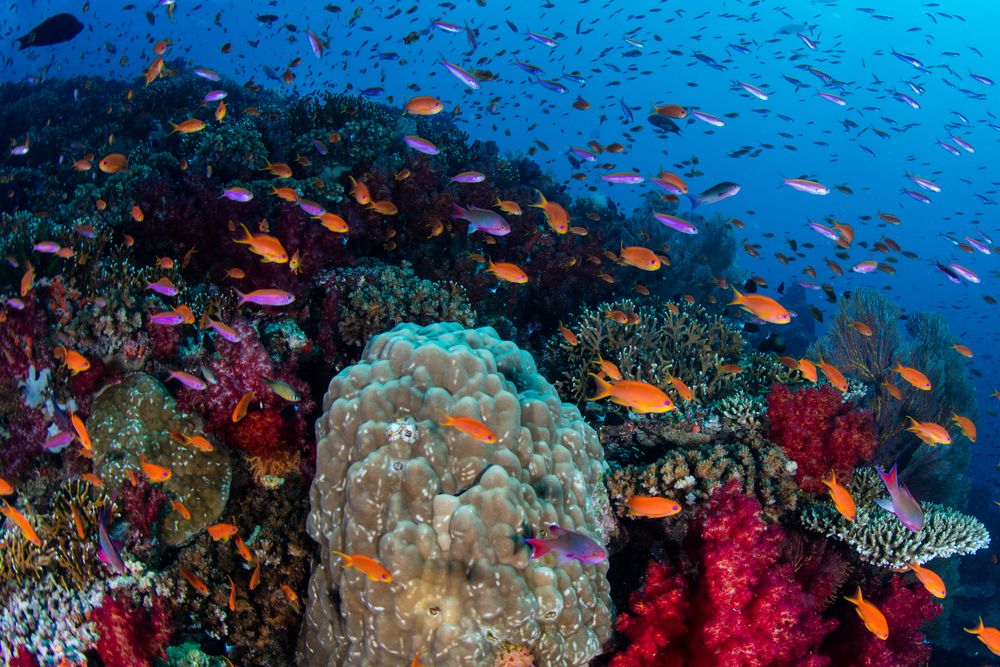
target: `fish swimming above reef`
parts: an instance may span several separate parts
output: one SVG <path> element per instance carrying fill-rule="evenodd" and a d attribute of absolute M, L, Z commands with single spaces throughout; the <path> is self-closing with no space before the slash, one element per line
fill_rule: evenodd
<path fill-rule="evenodd" d="M 15 39 L 19 42 L 19 48 L 22 50 L 28 47 L 48 46 L 69 41 L 78 35 L 83 30 L 84 25 L 72 15 L 67 13 L 60 13 L 47 19 L 24 35 Z"/>

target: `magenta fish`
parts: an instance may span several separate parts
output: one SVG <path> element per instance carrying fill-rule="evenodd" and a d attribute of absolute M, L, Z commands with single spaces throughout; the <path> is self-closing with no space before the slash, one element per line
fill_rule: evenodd
<path fill-rule="evenodd" d="M 524 541 L 532 547 L 531 559 L 536 559 L 547 553 L 553 553 L 558 564 L 563 565 L 574 560 L 583 563 L 598 563 L 607 560 L 607 554 L 604 548 L 590 537 L 580 532 L 564 529 L 556 524 L 552 524 L 548 526 L 549 538 L 528 538 Z"/>
<path fill-rule="evenodd" d="M 464 84 L 470 88 L 475 89 L 480 89 L 480 84 L 477 78 L 460 67 L 449 62 L 442 58 L 442 63 L 451 74 L 457 78 Z"/>
<path fill-rule="evenodd" d="M 437 155 L 440 151 L 436 145 L 428 140 L 415 135 L 406 135 L 404 138 L 404 142 L 413 149 L 428 155 Z"/>
<path fill-rule="evenodd" d="M 821 183 L 814 181 L 802 179 L 784 179 L 784 184 L 798 191 L 814 195 L 821 196 L 829 194 L 830 189 Z"/>
<path fill-rule="evenodd" d="M 741 186 L 733 182 L 722 182 L 713 186 L 696 196 L 688 194 L 687 196 L 692 206 L 692 211 L 702 205 L 717 203 L 734 196 L 740 192 Z"/>
<path fill-rule="evenodd" d="M 323 42 L 311 31 L 307 29 L 307 34 L 311 49 L 317 58 L 321 58 L 324 51 Z"/>
<path fill-rule="evenodd" d="M 553 48 L 557 46 L 557 42 L 553 39 L 549 37 L 536 33 L 527 30 L 526 34 L 530 39 L 550 48 Z"/>
<path fill-rule="evenodd" d="M 642 183 L 645 179 L 641 175 L 629 172 L 616 172 L 603 175 L 602 180 L 612 183 L 621 184 L 635 184 Z"/>
<path fill-rule="evenodd" d="M 931 200 L 927 196 L 915 191 L 904 189 L 902 193 L 919 202 L 926 204 L 930 204 Z"/>
<path fill-rule="evenodd" d="M 452 217 L 465 220 L 469 223 L 468 232 L 482 231 L 494 236 L 503 236 L 509 234 L 511 230 L 509 223 L 501 216 L 494 211 L 472 207 L 466 209 L 457 204 L 453 203 L 453 212 Z"/>
<path fill-rule="evenodd" d="M 168 374 L 167 380 L 175 379 L 185 386 L 193 390 L 201 391 L 207 389 L 207 384 L 199 378 L 187 372 L 171 370 Z"/>
<path fill-rule="evenodd" d="M 828 239 L 836 242 L 841 240 L 840 234 L 835 230 L 815 222 L 811 221 L 808 223 L 809 227 Z"/>
<path fill-rule="evenodd" d="M 289 305 L 295 301 L 294 295 L 279 289 L 261 289 L 245 294 L 236 289 L 240 300 L 239 305 L 246 303 L 253 303 L 258 305 L 279 306 Z"/>
<path fill-rule="evenodd" d="M 696 226 L 680 218 L 664 213 L 654 213 L 654 217 L 665 226 L 685 234 L 697 234 L 698 230 Z"/>
<path fill-rule="evenodd" d="M 253 194 L 245 188 L 239 187 L 232 187 L 224 190 L 222 196 L 232 201 L 244 203 L 253 200 Z"/>
<path fill-rule="evenodd" d="M 924 524 L 924 513 L 919 503 L 904 485 L 899 485 L 897 477 L 897 468 L 895 464 L 889 472 L 885 473 L 881 467 L 877 468 L 878 473 L 885 485 L 890 496 L 890 499 L 876 499 L 875 503 L 884 509 L 894 514 L 906 528 L 914 532 L 919 532 Z"/>
<path fill-rule="evenodd" d="M 47 254 L 53 254 L 58 252 L 61 246 L 57 243 L 52 241 L 44 241 L 36 244 L 32 247 L 35 251 Z"/>
<path fill-rule="evenodd" d="M 110 566 L 112 570 L 119 574 L 126 574 L 128 571 L 120 555 L 121 543 L 111 539 L 107 530 L 108 511 L 106 507 L 100 512 L 98 520 L 99 554 L 100 561 L 101 560 Z"/>
<path fill-rule="evenodd" d="M 962 278 L 970 282 L 978 284 L 982 281 L 977 274 L 970 270 L 956 263 L 949 263 L 948 266 L 950 268 L 958 275 Z"/>
<path fill-rule="evenodd" d="M 213 90 L 206 94 L 203 98 L 204 103 L 214 102 L 222 100 L 226 98 L 228 94 L 226 91 L 220 90 Z"/>
<path fill-rule="evenodd" d="M 479 183 L 485 181 L 485 175 L 480 172 L 474 171 L 466 171 L 457 174 L 449 179 L 453 182 L 460 183 Z"/>
<path fill-rule="evenodd" d="M 842 98 L 834 94 L 823 92 L 817 94 L 823 99 L 839 106 L 846 106 L 846 101 Z"/>
<path fill-rule="evenodd" d="M 462 27 L 455 24 L 443 21 L 434 21 L 431 25 L 436 28 L 445 32 L 452 33 L 457 33 L 462 31 L 464 29 Z"/>
<path fill-rule="evenodd" d="M 743 82 L 737 82 L 740 87 L 747 92 L 760 100 L 765 101 L 769 99 L 767 94 L 760 89 L 750 84 Z"/>
<path fill-rule="evenodd" d="M 75 438 L 72 432 L 57 432 L 46 439 L 43 444 L 43 448 L 47 451 L 59 451 L 70 443 Z"/>
<path fill-rule="evenodd" d="M 147 283 L 146 288 L 164 296 L 172 297 L 178 295 L 178 290 L 167 278 L 161 278 L 160 280 Z"/>
<path fill-rule="evenodd" d="M 576 158 L 587 161 L 596 161 L 597 158 L 595 154 L 591 152 L 581 148 L 576 147 L 572 147 L 570 151 Z"/>
<path fill-rule="evenodd" d="M 192 71 L 197 76 L 215 82 L 219 81 L 221 78 L 219 74 L 213 70 L 206 68 L 197 68 Z"/>
<path fill-rule="evenodd" d="M 150 322 L 160 325 L 167 326 L 176 326 L 182 324 L 184 321 L 184 316 L 176 311 L 164 311 L 150 315 Z"/>
<path fill-rule="evenodd" d="M 297 201 L 298 206 L 309 215 L 315 217 L 319 217 L 326 213 L 326 211 L 324 207 L 316 202 L 307 199 L 299 198 Z"/>
<path fill-rule="evenodd" d="M 689 112 L 691 116 L 716 127 L 722 127 L 725 125 L 725 121 L 713 115 L 704 112 L 693 110 Z"/>

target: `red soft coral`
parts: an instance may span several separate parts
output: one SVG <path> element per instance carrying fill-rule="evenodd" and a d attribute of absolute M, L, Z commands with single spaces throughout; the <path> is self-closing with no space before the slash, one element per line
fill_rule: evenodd
<path fill-rule="evenodd" d="M 870 461 L 878 442 L 871 414 L 844 401 L 838 391 L 828 386 L 808 388 L 793 392 L 783 385 L 775 384 L 768 397 L 769 439 L 781 447 L 787 456 L 798 464 L 795 478 L 802 489 L 818 493 L 826 490 L 821 480 L 834 470 L 842 483 L 849 481 L 855 466 Z"/>
<path fill-rule="evenodd" d="M 149 609 L 137 606 L 125 595 L 105 595 L 100 606 L 91 612 L 90 617 L 95 624 L 99 635 L 96 645 L 96 650 L 106 667 L 148 667 L 165 655 L 165 647 L 169 645 L 171 630 L 168 605 L 164 598 L 154 597 Z"/>
<path fill-rule="evenodd" d="M 619 616 L 618 627 L 632 643 L 611 662 L 614 667 L 629 667 L 643 665 L 705 667 L 747 667 L 780 666 L 820 667 L 829 661 L 813 651 L 837 622 L 822 619 L 816 610 L 817 600 L 802 589 L 789 564 L 780 562 L 783 529 L 762 522 L 759 502 L 740 493 L 734 482 L 714 493 L 708 504 L 694 520 L 687 550 L 694 563 L 683 575 L 669 576 L 669 570 L 652 565 L 645 592 L 632 598 L 632 613 Z"/>
<path fill-rule="evenodd" d="M 941 612 L 943 606 L 934 602 L 929 593 L 918 582 L 906 587 L 902 576 L 894 576 L 885 592 L 873 598 L 864 592 L 865 599 L 873 602 L 886 618 L 889 630 L 889 638 L 881 641 L 866 629 L 851 607 L 844 603 L 844 609 L 852 618 L 844 622 L 839 630 L 828 638 L 825 647 L 836 665 L 847 667 L 914 667 L 927 664 L 931 656 L 932 648 L 918 629 L 925 623 L 937 617 Z"/>

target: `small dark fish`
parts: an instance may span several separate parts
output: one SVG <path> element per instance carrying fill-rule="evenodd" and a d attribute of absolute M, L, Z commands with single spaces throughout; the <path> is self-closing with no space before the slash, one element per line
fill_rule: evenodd
<path fill-rule="evenodd" d="M 267 25 L 270 25 L 279 20 L 279 16 L 272 14 L 263 14 L 256 16 L 256 20 Z"/>
<path fill-rule="evenodd" d="M 70 40 L 77 36 L 83 29 L 84 25 L 72 15 L 67 13 L 61 13 L 47 19 L 23 36 L 17 38 L 21 50 L 30 47 L 47 46 L 62 43 Z"/>
<path fill-rule="evenodd" d="M 673 133 L 680 134 L 680 128 L 677 123 L 671 119 L 659 114 L 653 114 L 648 117 L 648 122 L 657 128 L 662 132 L 667 133 Z"/>

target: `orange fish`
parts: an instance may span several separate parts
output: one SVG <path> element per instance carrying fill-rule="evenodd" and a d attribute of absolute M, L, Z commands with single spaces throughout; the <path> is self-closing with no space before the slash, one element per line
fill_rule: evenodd
<path fill-rule="evenodd" d="M 149 66 L 144 72 L 145 80 L 145 85 L 147 86 L 159 77 L 164 67 L 164 59 L 158 56 Z"/>
<path fill-rule="evenodd" d="M 78 538 L 82 540 L 86 538 L 86 534 L 82 517 L 76 507 L 71 503 L 67 502 L 67 504 L 71 510 L 74 521 L 75 528 Z"/>
<path fill-rule="evenodd" d="M 182 565 L 180 568 L 180 573 L 197 592 L 203 595 L 207 595 L 209 592 L 207 584 L 201 579 Z"/>
<path fill-rule="evenodd" d="M 179 500 L 174 499 L 171 504 L 171 508 L 179 514 L 186 520 L 191 520 L 191 516 L 190 512 L 183 503 Z"/>
<path fill-rule="evenodd" d="M 298 192 L 292 188 L 286 187 L 278 188 L 272 186 L 272 190 L 271 194 L 285 201 L 293 203 L 297 202 L 299 198 Z"/>
<path fill-rule="evenodd" d="M 281 590 L 289 600 L 290 602 L 294 603 L 298 603 L 298 595 L 292 588 L 285 584 L 280 585 Z"/>
<path fill-rule="evenodd" d="M 867 337 L 871 337 L 873 335 L 873 331 L 867 324 L 857 321 L 852 321 L 848 324 L 856 329 L 860 334 Z"/>
<path fill-rule="evenodd" d="M 214 450 L 214 446 L 202 435 L 187 436 L 178 432 L 171 432 L 170 436 L 175 440 L 186 446 L 190 446 L 202 452 L 210 452 Z"/>
<path fill-rule="evenodd" d="M 523 284 L 528 282 L 528 276 L 521 268 L 516 265 L 511 263 L 501 262 L 495 263 L 489 260 L 486 271 L 492 274 L 502 281 L 518 284 Z"/>
<path fill-rule="evenodd" d="M 569 216 L 565 209 L 557 203 L 553 202 L 549 202 L 541 192 L 536 190 L 539 200 L 537 203 L 528 206 L 542 209 L 549 227 L 558 234 L 567 234 L 569 227 Z"/>
<path fill-rule="evenodd" d="M 972 350 L 968 347 L 964 345 L 958 344 L 951 346 L 955 351 L 964 356 L 968 358 L 972 358 L 974 356 Z"/>
<path fill-rule="evenodd" d="M 694 395 L 690 388 L 680 379 L 668 374 L 668 380 L 672 385 L 683 401 L 690 402 L 695 400 Z"/>
<path fill-rule="evenodd" d="M 927 391 L 931 390 L 932 386 L 930 381 L 925 374 L 915 368 L 902 366 L 898 361 L 897 365 L 890 370 L 898 373 L 910 384 L 914 387 L 920 390 Z"/>
<path fill-rule="evenodd" d="M 221 540 L 226 541 L 234 535 L 237 534 L 238 527 L 232 524 L 224 523 L 219 523 L 208 526 L 206 529 L 208 533 L 213 539 L 215 541 Z"/>
<path fill-rule="evenodd" d="M 373 200 L 368 207 L 369 210 L 373 210 L 382 215 L 392 216 L 398 213 L 398 209 L 394 203 L 389 200 Z"/>
<path fill-rule="evenodd" d="M 611 310 L 609 311 L 605 311 L 605 317 L 620 324 L 628 324 L 628 316 L 623 311 L 619 310 Z"/>
<path fill-rule="evenodd" d="M 411 99 L 406 103 L 404 115 L 407 113 L 414 115 L 434 115 L 443 110 L 443 103 L 437 98 L 430 96 L 418 96 Z"/>
<path fill-rule="evenodd" d="M 608 382 L 594 374 L 589 374 L 594 378 L 596 385 L 596 391 L 594 396 L 587 398 L 590 402 L 610 397 L 612 402 L 629 408 L 638 413 L 661 413 L 671 411 L 674 407 L 672 401 L 661 389 L 643 381 L 623 380 Z"/>
<path fill-rule="evenodd" d="M 248 230 L 246 226 L 241 224 L 245 234 L 242 238 L 233 240 L 238 244 L 247 245 L 252 253 L 262 257 L 262 263 L 288 263 L 289 256 L 278 238 L 267 234 L 259 234 L 255 235 Z"/>
<path fill-rule="evenodd" d="M 84 449 L 89 451 L 92 450 L 92 442 L 85 426 L 83 422 L 75 413 L 71 413 L 70 418 L 75 431 Z"/>
<path fill-rule="evenodd" d="M 103 481 L 99 477 L 93 473 L 88 472 L 81 475 L 82 479 L 90 484 L 99 488 L 103 487 L 104 485 Z"/>
<path fill-rule="evenodd" d="M 231 611 L 236 611 L 236 589 L 235 584 L 230 575 L 226 574 L 230 584 L 230 591 L 228 599 L 228 606 Z"/>
<path fill-rule="evenodd" d="M 249 584 L 249 590 L 253 591 L 259 584 L 260 580 L 261 563 L 259 560 L 253 571 Z"/>
<path fill-rule="evenodd" d="M 334 550 L 333 553 L 341 557 L 342 561 L 341 566 L 344 568 L 354 568 L 366 575 L 368 579 L 373 581 L 392 582 L 392 575 L 388 570 L 374 559 L 366 556 L 356 555 L 348 555 Z"/>
<path fill-rule="evenodd" d="M 491 444 L 496 442 L 496 435 L 485 424 L 471 417 L 452 417 L 442 411 L 445 421 L 438 422 L 440 426 L 449 427 L 453 427 L 457 430 L 483 442 Z"/>
<path fill-rule="evenodd" d="M 112 174 L 120 172 L 128 169 L 128 160 L 126 156 L 120 153 L 111 153 L 106 156 L 99 162 L 98 166 L 101 171 L 105 173 Z"/>
<path fill-rule="evenodd" d="M 146 459 L 144 453 L 141 456 L 141 466 L 151 483 L 163 483 L 169 480 L 172 474 L 170 469 L 163 466 L 150 463 Z"/>
<path fill-rule="evenodd" d="M 847 391 L 848 387 L 847 381 L 843 374 L 834 366 L 825 362 L 820 358 L 816 365 L 831 384 L 837 389 L 843 393 Z"/>
<path fill-rule="evenodd" d="M 4 500 L 0 499 L 3 504 L 0 508 L 0 512 L 12 521 L 21 531 L 23 535 L 28 541 L 37 546 L 41 546 L 41 541 L 37 534 L 25 516 L 18 510 L 10 505 Z"/>
<path fill-rule="evenodd" d="M 887 380 L 882 382 L 882 385 L 890 395 L 897 400 L 902 401 L 903 399 L 902 393 L 898 386 L 892 383 Z"/>
<path fill-rule="evenodd" d="M 206 125 L 205 122 L 197 118 L 189 118 L 177 124 L 170 122 L 171 130 L 168 134 L 169 135 L 176 133 L 183 134 L 189 134 L 199 132 L 205 129 Z"/>
<path fill-rule="evenodd" d="M 911 423 L 910 427 L 905 430 L 914 433 L 917 437 L 930 446 L 935 446 L 939 444 L 951 444 L 952 440 L 950 435 L 945 428 L 934 422 L 920 422 L 911 417 L 908 417 Z"/>
<path fill-rule="evenodd" d="M 935 597 L 942 599 L 946 597 L 946 585 L 938 574 L 929 569 L 922 566 L 914 560 L 909 562 L 907 566 L 915 575 L 928 592 Z"/>
<path fill-rule="evenodd" d="M 516 201 L 510 200 L 501 200 L 498 195 L 495 206 L 505 213 L 510 215 L 519 216 L 523 214 L 521 207 Z"/>
<path fill-rule="evenodd" d="M 247 563 L 253 563 L 253 557 L 249 549 L 243 539 L 237 534 L 233 537 L 237 550 Z"/>
<path fill-rule="evenodd" d="M 654 113 L 667 118 L 676 119 L 684 119 L 687 115 L 687 110 L 680 106 L 675 104 L 667 104 L 659 106 L 654 106 Z"/>
<path fill-rule="evenodd" d="M 770 323 L 779 324 L 788 324 L 791 320 L 791 315 L 782 305 L 772 298 L 758 294 L 743 295 L 733 287 L 734 299 L 727 305 L 736 305 L 760 319 Z"/>
<path fill-rule="evenodd" d="M 861 590 L 859 585 L 855 597 L 845 597 L 845 599 L 855 605 L 858 616 L 862 619 L 866 628 L 876 637 L 881 640 L 887 639 L 888 635 L 888 625 L 884 616 L 878 608 L 873 604 L 867 601 L 863 600 Z"/>
<path fill-rule="evenodd" d="M 975 443 L 977 439 L 977 429 L 975 423 L 968 418 L 953 412 L 952 419 L 959 427 L 962 432 L 971 442 Z"/>
<path fill-rule="evenodd" d="M 34 268 L 29 260 L 25 262 L 26 268 L 25 272 L 23 275 L 20 282 L 20 295 L 23 299 L 30 292 L 34 285 L 34 281 L 36 276 Z"/>
<path fill-rule="evenodd" d="M 372 201 L 370 193 L 366 185 L 363 181 L 356 181 L 353 176 L 349 176 L 352 186 L 351 193 L 355 200 L 360 205 L 367 205 Z"/>
<path fill-rule="evenodd" d="M 237 423 L 246 416 L 249 404 L 253 398 L 253 392 L 249 391 L 244 393 L 234 408 L 231 418 L 233 423 Z"/>
<path fill-rule="evenodd" d="M 14 494 L 14 487 L 4 478 L 0 477 L 0 496 L 5 496 Z"/>
<path fill-rule="evenodd" d="M 743 368 L 737 364 L 724 364 L 718 367 L 718 371 L 722 374 L 738 374 L 743 372 Z"/>
<path fill-rule="evenodd" d="M 279 178 L 290 178 L 293 174 L 293 173 L 290 167 L 287 163 L 271 163 L 266 159 L 266 166 L 260 170 L 263 171 L 267 171 Z"/>
<path fill-rule="evenodd" d="M 674 501 L 666 498 L 659 497 L 638 495 L 629 497 L 627 502 L 630 512 L 630 516 L 636 517 L 655 518 L 665 518 L 676 514 L 681 511 L 681 506 Z"/>
<path fill-rule="evenodd" d="M 625 264 L 646 271 L 655 271 L 662 267 L 659 257 L 652 251 L 647 248 L 640 246 L 631 246 L 620 248 L 621 261 Z"/>
<path fill-rule="evenodd" d="M 835 471 L 831 471 L 830 478 L 822 480 L 822 483 L 828 487 L 830 495 L 838 512 L 848 521 L 854 521 L 856 514 L 856 505 L 851 495 L 847 489 L 837 482 L 836 478 Z"/>
<path fill-rule="evenodd" d="M 62 360 L 64 366 L 68 368 L 73 376 L 87 370 L 91 367 L 89 360 L 81 354 L 64 346 L 58 346 L 52 351 L 55 357 Z"/>
<path fill-rule="evenodd" d="M 573 347 L 576 347 L 579 343 L 577 336 L 570 330 L 563 325 L 561 320 L 559 324 L 561 334 L 566 342 Z"/>
<path fill-rule="evenodd" d="M 602 374 L 615 381 L 620 381 L 623 377 L 618 367 L 612 362 L 604 359 L 599 354 L 597 360 L 595 361 L 598 365 Z"/>
<path fill-rule="evenodd" d="M 970 629 L 968 628 L 962 628 L 967 632 L 974 635 L 977 635 L 979 640 L 994 654 L 1000 656 L 1000 630 L 994 627 L 985 627 L 980 616 L 977 628 Z"/>
<path fill-rule="evenodd" d="M 319 216 L 314 216 L 314 219 L 318 219 L 323 227 L 329 231 L 336 233 L 345 233 L 349 231 L 348 223 L 340 216 L 329 212 L 325 212 Z"/>

